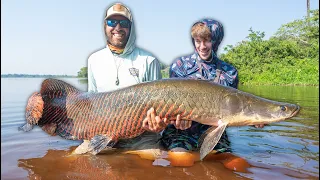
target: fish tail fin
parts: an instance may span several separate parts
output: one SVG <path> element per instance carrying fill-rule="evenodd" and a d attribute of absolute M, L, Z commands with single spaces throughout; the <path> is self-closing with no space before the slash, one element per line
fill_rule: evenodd
<path fill-rule="evenodd" d="M 227 123 L 223 123 L 216 127 L 212 127 L 207 130 L 200 138 L 199 142 L 201 142 L 200 155 L 200 160 L 203 160 L 206 156 L 206 155 L 210 153 L 219 141 L 223 133 L 227 126 Z"/>
<path fill-rule="evenodd" d="M 41 117 L 42 117 L 44 106 L 44 102 L 40 93 L 36 92 L 32 94 L 28 100 L 25 113 L 26 117 L 27 124 L 33 125 L 37 124 Z"/>

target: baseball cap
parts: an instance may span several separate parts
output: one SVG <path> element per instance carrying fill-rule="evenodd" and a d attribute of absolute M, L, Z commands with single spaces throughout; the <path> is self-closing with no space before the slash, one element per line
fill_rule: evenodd
<path fill-rule="evenodd" d="M 106 14 L 105 19 L 106 19 L 113 15 L 121 15 L 125 17 L 129 20 L 132 21 L 132 16 L 130 11 L 127 7 L 120 3 L 116 3 L 110 7 L 106 12 Z"/>

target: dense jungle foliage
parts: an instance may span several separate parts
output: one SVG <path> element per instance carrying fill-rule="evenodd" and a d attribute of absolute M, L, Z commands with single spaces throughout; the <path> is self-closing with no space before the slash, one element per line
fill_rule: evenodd
<path fill-rule="evenodd" d="M 263 40 L 265 33 L 250 29 L 246 40 L 239 43 L 234 46 L 228 45 L 225 49 L 226 53 L 220 55 L 220 58 L 234 65 L 238 69 L 240 82 L 244 84 L 284 84 L 315 85 L 319 85 L 319 10 L 312 10 L 310 18 L 299 19 L 281 26 L 273 36 L 267 40 Z"/>

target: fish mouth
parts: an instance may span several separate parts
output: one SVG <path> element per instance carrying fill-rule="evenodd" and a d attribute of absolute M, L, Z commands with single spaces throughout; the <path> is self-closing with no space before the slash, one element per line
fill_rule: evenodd
<path fill-rule="evenodd" d="M 295 116 L 296 115 L 297 115 L 301 108 L 299 107 L 301 106 L 295 105 L 294 108 L 293 112 L 287 117 L 285 118 L 279 118 L 274 121 L 275 122 L 277 122 L 289 119 Z"/>
<path fill-rule="evenodd" d="M 299 108 L 301 107 L 297 105 L 296 104 L 295 109 L 292 113 L 289 118 L 293 117 L 293 116 L 297 115 L 301 108 Z"/>

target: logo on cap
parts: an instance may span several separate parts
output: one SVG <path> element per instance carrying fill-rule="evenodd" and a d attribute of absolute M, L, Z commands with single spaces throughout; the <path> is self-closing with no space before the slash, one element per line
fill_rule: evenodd
<path fill-rule="evenodd" d="M 121 15 L 125 17 L 131 21 L 132 21 L 131 14 L 131 13 L 127 7 L 122 4 L 118 3 L 117 3 L 113 5 L 107 10 L 105 19 L 108 19 L 110 16 L 115 15 Z"/>
<path fill-rule="evenodd" d="M 124 7 L 120 4 L 116 4 L 113 6 L 113 10 L 116 11 L 125 11 L 125 7 Z"/>

